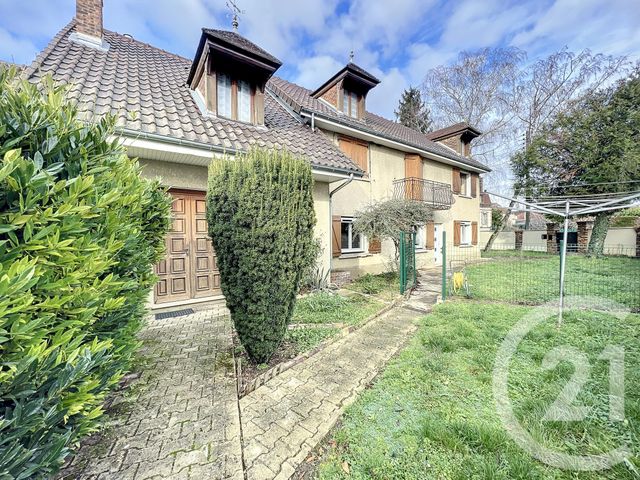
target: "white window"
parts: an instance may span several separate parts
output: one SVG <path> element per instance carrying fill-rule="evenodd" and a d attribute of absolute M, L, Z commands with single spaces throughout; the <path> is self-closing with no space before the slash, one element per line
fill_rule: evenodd
<path fill-rule="evenodd" d="M 414 236 L 415 249 L 425 249 L 426 245 L 426 226 L 422 225 L 420 226 L 414 226 L 415 238 Z"/>
<path fill-rule="evenodd" d="M 364 251 L 364 240 L 360 234 L 355 234 L 353 231 L 353 225 L 354 219 L 350 217 L 341 217 L 341 253 L 360 252 Z"/>
<path fill-rule="evenodd" d="M 251 122 L 251 88 L 249 83 L 245 81 L 238 81 L 237 85 L 238 107 L 238 120 L 245 122 Z"/>
<path fill-rule="evenodd" d="M 460 179 L 461 183 L 460 194 L 464 196 L 470 196 L 471 192 L 471 175 L 468 173 L 464 172 L 460 172 Z"/>
<path fill-rule="evenodd" d="M 482 212 L 481 215 L 481 223 L 482 227 L 490 227 L 489 217 L 489 213 L 487 212 Z"/>
<path fill-rule="evenodd" d="M 218 115 L 229 118 L 232 116 L 232 84 L 230 76 L 223 74 L 217 74 L 217 109 Z"/>
<path fill-rule="evenodd" d="M 465 221 L 460 222 L 460 245 L 471 245 L 472 241 L 472 229 L 471 222 Z"/>
<path fill-rule="evenodd" d="M 253 94 L 251 85 L 248 81 L 237 80 L 226 74 L 222 73 L 216 73 L 216 82 L 217 86 L 216 90 L 217 112 L 218 116 L 249 123 L 252 121 L 252 100 Z"/>
<path fill-rule="evenodd" d="M 358 95 L 352 92 L 345 90 L 343 92 L 343 99 L 342 112 L 349 116 L 354 118 L 358 118 Z"/>

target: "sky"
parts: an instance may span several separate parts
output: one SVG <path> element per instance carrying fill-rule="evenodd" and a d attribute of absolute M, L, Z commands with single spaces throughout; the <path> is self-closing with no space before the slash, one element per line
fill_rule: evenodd
<path fill-rule="evenodd" d="M 242 11 L 239 32 L 280 59 L 284 64 L 276 74 L 314 90 L 349 61 L 350 51 L 354 50 L 354 61 L 383 80 L 367 97 L 367 109 L 392 119 L 402 91 L 410 85 L 419 85 L 429 68 L 454 61 L 459 51 L 494 46 L 515 46 L 526 51 L 530 61 L 565 47 L 577 51 L 588 48 L 597 53 L 627 55 L 638 60 L 640 49 L 640 0 L 531 0 L 527 1 L 489 0 L 462 0 L 446 2 L 431 0 L 235 0 Z M 104 25 L 107 29 L 131 35 L 137 39 L 189 58 L 193 58 L 202 27 L 230 29 L 231 19 L 225 0 L 104 0 Z M 0 59 L 27 65 L 59 30 L 70 21 L 75 12 L 75 0 L 0 0 Z"/>

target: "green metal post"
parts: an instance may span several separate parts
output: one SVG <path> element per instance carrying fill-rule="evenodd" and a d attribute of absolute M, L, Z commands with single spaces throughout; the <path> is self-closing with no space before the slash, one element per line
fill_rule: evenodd
<path fill-rule="evenodd" d="M 447 295 L 446 276 L 447 272 L 446 265 L 446 231 L 443 230 L 442 235 L 442 293 L 441 291 L 442 301 L 446 300 Z"/>
<path fill-rule="evenodd" d="M 416 261 L 415 240 L 416 233 L 413 233 L 411 240 L 412 240 L 412 244 L 413 268 L 413 287 L 415 288 L 417 284 L 417 278 Z"/>
<path fill-rule="evenodd" d="M 405 286 L 406 282 L 405 279 L 405 272 L 404 265 L 405 261 L 404 256 L 404 232 L 400 232 L 400 246 L 399 257 L 400 263 L 399 267 L 400 285 L 400 293 L 404 295 Z"/>

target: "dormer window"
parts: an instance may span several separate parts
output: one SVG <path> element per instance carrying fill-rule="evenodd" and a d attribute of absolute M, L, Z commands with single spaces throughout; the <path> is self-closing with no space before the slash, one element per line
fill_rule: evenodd
<path fill-rule="evenodd" d="M 353 92 L 349 92 L 348 90 L 344 90 L 343 95 L 343 99 L 342 112 L 347 115 L 353 118 L 359 118 L 358 111 L 359 99 L 359 95 Z"/>
<path fill-rule="evenodd" d="M 264 125 L 264 94 L 266 82 L 282 63 L 267 52 L 235 32 L 208 29 L 204 28 L 187 81 L 190 88 L 201 111 L 206 114 L 241 122 Z"/>
<path fill-rule="evenodd" d="M 349 117 L 359 119 L 365 116 L 366 106 L 365 104 L 367 93 L 380 82 L 377 78 L 351 62 L 343 68 L 311 94 L 314 98 L 321 99 L 332 106 L 336 110 Z"/>
<path fill-rule="evenodd" d="M 248 81 L 234 79 L 228 74 L 220 73 L 216 75 L 217 86 L 217 100 L 216 98 L 218 116 L 249 123 L 253 122 L 253 104 L 254 90 Z"/>

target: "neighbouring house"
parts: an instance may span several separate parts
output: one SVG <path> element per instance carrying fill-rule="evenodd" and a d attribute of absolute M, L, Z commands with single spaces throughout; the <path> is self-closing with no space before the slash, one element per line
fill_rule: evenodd
<path fill-rule="evenodd" d="M 447 231 L 448 241 L 457 248 L 478 248 L 478 223 L 480 219 L 479 176 L 490 169 L 471 158 L 471 141 L 481 133 L 468 124 L 459 124 L 426 135 L 366 111 L 366 94 L 380 82 L 375 77 L 351 62 L 328 80 L 318 79 L 318 89 L 310 91 L 274 75 L 282 64 L 278 59 L 236 32 L 204 28 L 193 59 L 187 59 L 134 39 L 131 35 L 112 32 L 103 28 L 103 0 L 76 0 L 76 16 L 21 73 L 32 82 L 47 74 L 71 87 L 69 92 L 87 121 L 110 113 L 117 118 L 117 135 L 131 156 L 138 157 L 146 177 L 162 179 L 173 197 L 173 228 L 167 238 L 167 257 L 155 267 L 159 280 L 150 299 L 152 309 L 208 301 L 223 300 L 214 251 L 206 232 L 205 201 L 208 163 L 225 155 L 235 155 L 254 146 L 287 149 L 309 160 L 315 181 L 314 197 L 317 220 L 315 233 L 323 248 L 319 264 L 337 276 L 383 271 L 393 247 L 356 236 L 351 229 L 355 212 L 368 203 L 397 196 L 429 202 L 436 211 L 433 222 L 417 225 L 420 266 L 436 264 L 439 258 L 441 233 Z"/>

